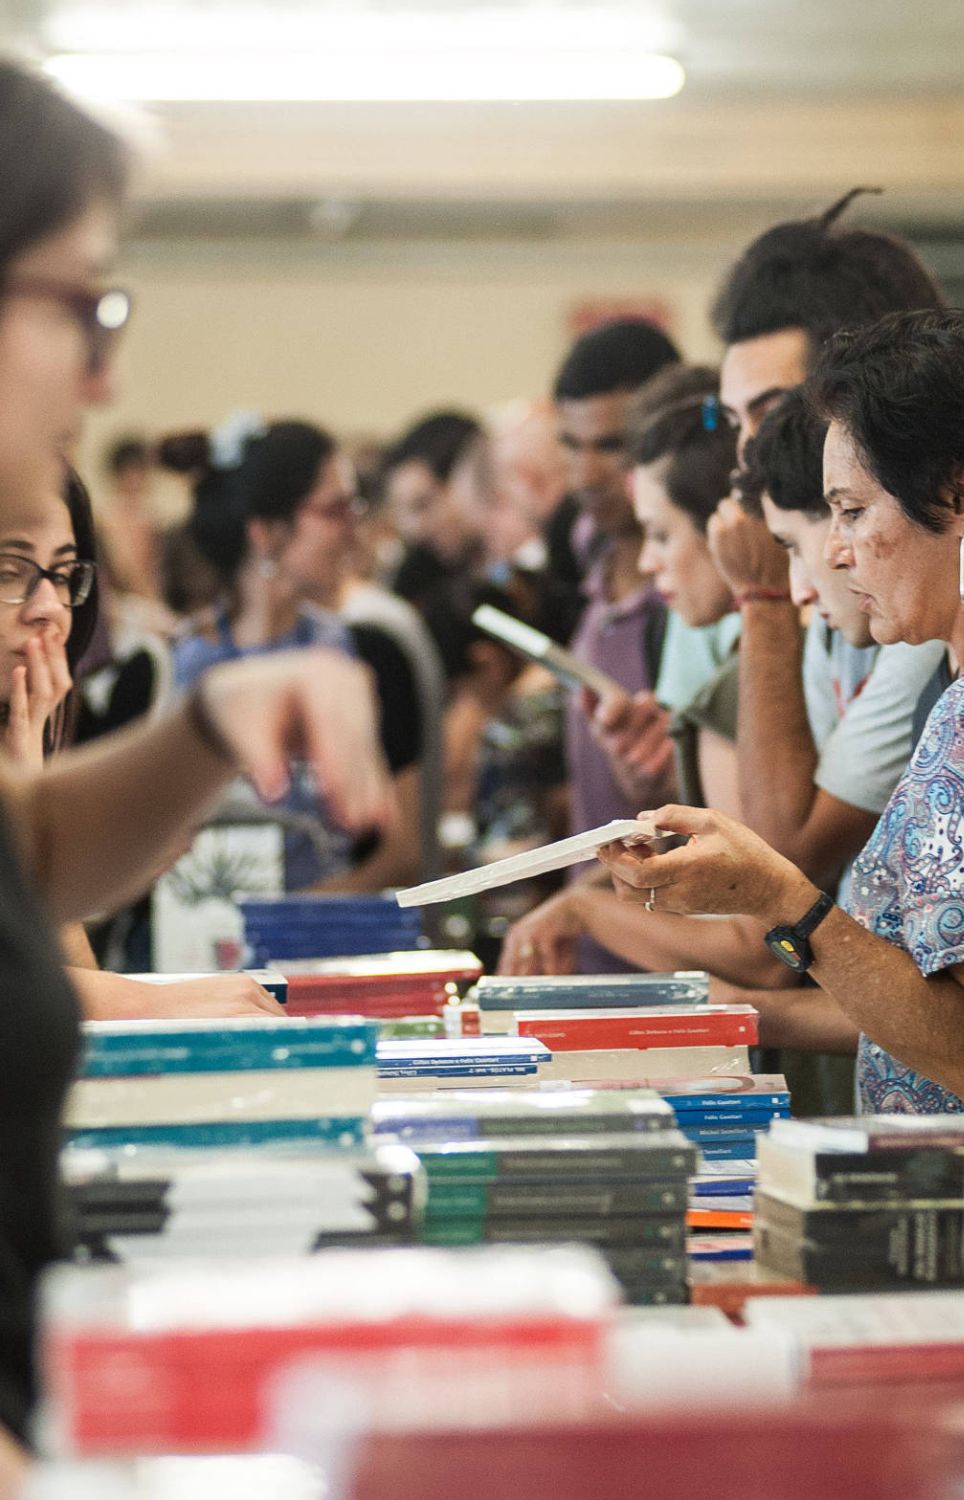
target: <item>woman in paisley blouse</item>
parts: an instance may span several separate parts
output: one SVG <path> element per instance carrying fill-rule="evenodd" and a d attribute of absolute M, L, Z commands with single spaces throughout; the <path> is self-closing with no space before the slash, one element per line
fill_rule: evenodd
<path fill-rule="evenodd" d="M 691 836 L 687 845 L 662 855 L 610 846 L 601 856 L 612 871 L 619 894 L 652 910 L 743 913 L 758 918 L 777 949 L 784 938 L 822 989 L 813 991 L 814 1005 L 849 1017 L 861 1030 L 857 1073 L 862 1107 L 867 1112 L 964 1112 L 964 683 L 958 674 L 964 656 L 964 310 L 893 314 L 868 330 L 839 336 L 827 346 L 811 381 L 812 399 L 830 424 L 824 454 L 825 492 L 833 516 L 826 557 L 847 576 L 879 642 L 945 640 L 953 679 L 931 712 L 917 749 L 868 843 L 855 862 L 846 911 L 830 904 L 801 944 L 798 934 L 771 930 L 796 927 L 815 907 L 821 894 L 790 862 L 745 828 L 717 813 L 671 806 L 652 814 L 661 827 Z"/>

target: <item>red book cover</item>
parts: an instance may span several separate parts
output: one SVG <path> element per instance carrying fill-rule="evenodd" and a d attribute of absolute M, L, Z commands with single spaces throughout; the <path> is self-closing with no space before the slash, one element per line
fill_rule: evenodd
<path fill-rule="evenodd" d="M 491 1500 L 496 1496 L 521 1500 L 684 1500 L 707 1495 L 716 1500 L 926 1500 L 950 1492 L 949 1477 L 954 1471 L 953 1454 L 935 1442 L 935 1425 L 925 1419 L 905 1420 L 870 1403 L 839 1410 L 839 1401 L 832 1410 L 810 1408 L 742 1414 L 707 1412 L 574 1425 L 558 1424 L 532 1428 L 383 1436 L 362 1443 L 356 1472 L 347 1489 L 348 1500 Z"/>
<path fill-rule="evenodd" d="M 754 1045 L 758 1037 L 758 1013 L 750 1006 L 691 1006 L 629 1013 L 596 1011 L 517 1012 L 517 1034 L 534 1037 L 544 1042 L 553 1051 L 622 1049 L 639 1050 L 673 1047 Z"/>
<path fill-rule="evenodd" d="M 300 1357 L 317 1354 L 344 1361 L 347 1376 L 356 1362 L 407 1359 L 414 1372 L 423 1358 L 433 1367 L 449 1362 L 452 1382 L 497 1368 L 524 1384 L 542 1370 L 598 1372 L 602 1326 L 596 1319 L 509 1315 L 487 1319 L 405 1317 L 387 1322 L 333 1323 L 238 1329 L 186 1329 L 133 1333 L 104 1329 L 50 1330 L 45 1340 L 45 1382 L 70 1451 L 80 1454 L 198 1451 L 247 1451 L 264 1445 L 270 1394 L 279 1372 Z"/>

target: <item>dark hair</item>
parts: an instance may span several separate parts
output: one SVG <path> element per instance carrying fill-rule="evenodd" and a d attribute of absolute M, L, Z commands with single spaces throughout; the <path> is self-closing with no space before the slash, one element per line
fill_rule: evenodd
<path fill-rule="evenodd" d="M 69 225 L 92 201 L 100 197 L 118 202 L 124 194 L 128 170 L 128 151 L 120 139 L 38 75 L 8 60 L 0 60 L 0 207 L 0 276 L 13 260 L 31 246 Z"/>
<path fill-rule="evenodd" d="M 203 558 L 213 567 L 224 584 L 232 584 L 248 551 L 247 524 L 251 519 L 290 522 L 314 486 L 320 468 L 336 451 L 336 442 L 328 432 L 304 421 L 288 420 L 272 423 L 264 433 L 253 435 L 244 444 L 239 463 L 230 467 L 217 464 L 209 435 L 199 432 L 184 433 L 161 439 L 156 451 L 160 466 L 192 476 L 194 483 L 194 508 L 190 523 L 191 536 Z"/>
<path fill-rule="evenodd" d="M 856 446 L 869 473 L 898 503 L 910 521 L 933 533 L 945 531 L 951 507 L 960 507 L 964 492 L 964 309 L 893 313 L 869 328 L 839 335 L 826 345 L 808 386 L 808 394 L 821 417 L 840 423 Z"/>
<path fill-rule="evenodd" d="M 626 318 L 609 322 L 591 330 L 577 340 L 558 371 L 553 388 L 553 400 L 581 400 L 622 390 L 636 390 L 666 365 L 677 362 L 680 356 L 676 346 L 659 328 L 643 319 Z"/>
<path fill-rule="evenodd" d="M 53 754 L 71 741 L 79 707 L 76 689 L 76 672 L 91 643 L 97 626 L 100 610 L 100 593 L 96 571 L 88 598 L 71 612 L 71 627 L 65 649 L 68 667 L 74 684 L 45 725 L 43 738 L 45 755 Z M 79 561 L 97 561 L 97 547 L 90 496 L 80 476 L 72 469 L 68 469 L 62 494 L 68 512 Z"/>
<path fill-rule="evenodd" d="M 753 241 L 730 270 L 714 302 L 711 315 L 714 329 L 727 346 L 789 328 L 803 328 L 817 347 L 838 330 L 870 323 L 888 312 L 942 306 L 944 300 L 936 282 L 907 243 L 889 234 L 859 229 L 837 229 L 836 222 L 857 195 L 881 190 L 856 187 L 819 216 L 777 224 Z"/>
<path fill-rule="evenodd" d="M 479 606 L 487 603 L 562 642 L 568 627 L 568 616 L 564 622 L 560 610 L 562 587 L 548 575 L 510 566 L 500 583 L 477 576 L 463 576 L 440 583 L 426 598 L 424 609 L 426 624 L 438 649 L 447 680 L 452 683 L 472 671 L 471 647 L 481 641 L 494 648 L 503 650 L 508 660 L 521 671 L 522 659 L 510 648 L 496 641 L 472 622 L 472 615 Z"/>
<path fill-rule="evenodd" d="M 482 430 L 479 422 L 467 414 L 452 410 L 436 412 L 420 420 L 408 429 L 387 450 L 383 457 L 382 472 L 385 477 L 402 464 L 411 461 L 420 461 L 426 465 L 438 481 L 445 483 L 470 444 L 480 435 Z"/>
<path fill-rule="evenodd" d="M 815 518 L 827 516 L 828 510 L 823 495 L 822 459 L 827 422 L 814 410 L 802 387 L 789 392 L 768 412 L 757 433 L 747 446 L 738 482 L 741 503 L 749 514 L 762 516 L 762 495 L 767 494 L 774 505 L 781 510 L 801 512 Z"/>
<path fill-rule="evenodd" d="M 730 486 L 730 476 L 736 461 L 736 432 L 718 416 L 719 375 L 714 369 L 696 366 L 675 366 L 660 373 L 643 387 L 635 400 L 627 421 L 627 449 L 631 464 L 646 465 L 668 458 L 665 486 L 670 501 L 687 514 L 701 532 Z"/>
<path fill-rule="evenodd" d="M 164 602 L 175 615 L 184 616 L 192 615 L 215 603 L 221 590 L 221 580 L 206 558 L 202 556 L 193 538 L 190 522 L 184 522 L 166 529 L 161 535 L 159 568 L 161 595 Z"/>
<path fill-rule="evenodd" d="M 132 434 L 123 436 L 114 441 L 106 450 L 103 461 L 105 471 L 114 478 L 129 466 L 147 467 L 151 461 L 151 450 L 147 441 L 142 437 Z"/>

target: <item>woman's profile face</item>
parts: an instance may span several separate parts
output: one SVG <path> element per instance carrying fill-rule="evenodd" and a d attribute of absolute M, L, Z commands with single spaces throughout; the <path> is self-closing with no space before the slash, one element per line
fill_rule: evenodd
<path fill-rule="evenodd" d="M 343 455 L 336 453 L 321 463 L 313 488 L 300 504 L 290 525 L 284 546 L 278 557 L 279 566 L 299 596 L 324 604 L 333 602 L 332 597 L 341 581 L 346 561 L 356 538 L 357 485 L 352 465 Z"/>
<path fill-rule="evenodd" d="M 824 487 L 832 518 L 825 556 L 832 567 L 845 570 L 859 609 L 868 617 L 871 634 L 881 644 L 950 639 L 960 606 L 958 590 L 958 534 L 949 511 L 947 531 L 934 534 L 909 519 L 898 502 L 867 470 L 850 435 L 838 422 L 831 422 L 824 448 Z"/>
<path fill-rule="evenodd" d="M 714 623 L 733 607 L 730 591 L 715 567 L 705 538 L 687 512 L 670 500 L 665 487 L 666 459 L 652 464 L 637 466 L 633 472 L 633 493 L 636 518 L 645 532 L 639 563 L 640 572 L 652 577 L 656 588 L 670 608 L 675 610 L 688 625 L 699 626 Z"/>
<path fill-rule="evenodd" d="M 90 374 L 88 345 L 78 314 L 53 293 L 30 290 L 39 282 L 85 291 L 96 289 L 115 249 L 116 213 L 108 204 L 91 205 L 67 227 L 35 243 L 2 269 L 8 289 L 0 297 L 0 526 L 5 526 L 4 508 L 14 502 L 37 501 L 59 491 L 63 480 L 63 459 L 78 439 L 85 408 L 112 398 L 110 367 Z"/>
<path fill-rule="evenodd" d="M 68 508 L 54 495 L 37 504 L 6 510 L 0 518 L 0 701 L 8 701 L 13 668 L 26 663 L 26 643 L 35 636 L 51 636 L 66 644 L 72 626 L 72 613 L 50 580 L 41 580 L 27 600 L 21 603 L 3 602 L 22 591 L 18 584 L 26 571 L 20 566 L 25 559 L 47 570 L 61 570 L 77 559 L 77 549 Z"/>

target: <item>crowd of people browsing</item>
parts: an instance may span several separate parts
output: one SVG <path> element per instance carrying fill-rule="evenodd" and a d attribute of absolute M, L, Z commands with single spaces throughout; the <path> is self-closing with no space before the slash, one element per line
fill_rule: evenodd
<path fill-rule="evenodd" d="M 152 433 L 114 446 L 96 526 L 83 480 L 69 466 L 86 408 L 111 397 L 113 343 L 131 308 L 123 291 L 106 286 L 130 164 L 124 143 L 27 70 L 0 64 L 0 778 L 0 1419 L 6 1469 L 21 1463 L 34 1397 L 32 1300 L 38 1273 L 65 1250 L 56 1172 L 62 1106 L 77 1054 L 80 1016 L 236 1015 L 276 1009 L 273 998 L 240 973 L 152 989 L 98 966 L 84 920 L 143 908 L 145 893 L 225 802 L 282 829 L 286 889 L 374 891 L 413 883 L 461 860 L 491 859 L 643 810 L 682 839 L 668 852 L 610 846 L 590 872 L 496 912 L 484 937 L 505 932 L 498 961 L 505 973 L 708 968 L 719 996 L 747 996 L 761 1014 L 761 1042 L 792 1075 L 798 1106 L 850 1108 L 854 1056 L 861 1108 L 870 1111 L 964 1111 L 964 710 L 959 673 L 964 644 L 964 323 L 907 243 L 848 225 L 852 195 L 818 217 L 780 224 L 754 241 L 725 275 L 711 317 L 724 349 L 720 369 L 686 363 L 666 333 L 639 320 L 608 323 L 580 337 L 539 396 L 481 415 L 439 409 L 388 442 L 353 453 L 309 413 L 231 415 L 215 432 Z M 573 692 L 474 627 L 476 605 L 491 602 L 563 643 L 619 686 L 599 695 Z M 151 518 L 150 478 L 160 467 L 183 476 L 187 520 L 163 533 Z"/>

